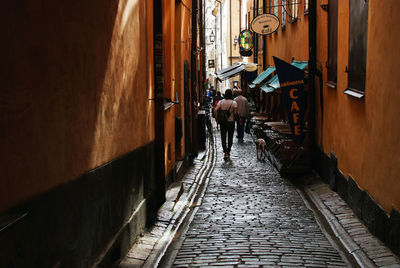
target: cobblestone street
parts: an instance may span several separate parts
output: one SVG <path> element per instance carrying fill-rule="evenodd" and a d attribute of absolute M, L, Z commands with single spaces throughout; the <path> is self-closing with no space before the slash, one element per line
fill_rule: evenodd
<path fill-rule="evenodd" d="M 238 267 L 280 266 L 293 267 L 305 266 L 310 267 L 343 267 L 350 266 L 349 262 L 327 238 L 314 217 L 312 211 L 308 209 L 301 196 L 294 186 L 286 179 L 281 177 L 268 161 L 262 162 L 257 160 L 255 147 L 250 135 L 245 134 L 245 143 L 238 143 L 235 137 L 230 161 L 224 161 L 218 132 L 215 139 L 217 153 L 216 164 L 210 176 L 209 185 L 187 231 L 171 246 L 169 267 L 173 263 L 173 267 L 182 267 L 223 265 Z"/>

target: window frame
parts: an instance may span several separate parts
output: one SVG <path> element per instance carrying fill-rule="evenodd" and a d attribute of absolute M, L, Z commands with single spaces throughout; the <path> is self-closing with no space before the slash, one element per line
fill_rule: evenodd
<path fill-rule="evenodd" d="M 308 14 L 309 12 L 309 0 L 304 0 L 304 14 Z"/>
<path fill-rule="evenodd" d="M 338 0 L 330 0 L 329 4 L 328 21 L 328 50 L 327 73 L 327 81 L 326 85 L 331 88 L 337 88 L 337 69 L 338 47 Z"/>
<path fill-rule="evenodd" d="M 365 94 L 366 76 L 367 54 L 368 26 L 369 0 L 353 0 L 349 2 L 349 45 L 348 68 L 348 85 L 345 93 L 354 97 L 363 98 Z"/>
<path fill-rule="evenodd" d="M 281 26 L 283 31 L 286 27 L 287 19 L 286 9 L 287 5 L 287 0 L 281 0 Z"/>
<path fill-rule="evenodd" d="M 297 2 L 300 0 L 290 0 L 291 7 L 290 11 L 291 9 L 291 23 L 293 23 L 297 21 L 298 17 L 298 7 L 299 3 Z"/>

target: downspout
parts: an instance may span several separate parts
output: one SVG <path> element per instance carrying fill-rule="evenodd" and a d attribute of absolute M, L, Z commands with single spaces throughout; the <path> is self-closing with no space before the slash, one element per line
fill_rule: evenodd
<path fill-rule="evenodd" d="M 202 105 L 203 103 L 203 97 L 205 92 L 204 90 L 205 70 L 204 66 L 205 60 L 205 52 L 204 31 L 204 27 L 203 22 L 204 24 L 203 16 L 204 12 L 203 11 L 203 7 L 202 0 L 198 0 L 200 5 L 198 8 L 199 16 L 199 23 L 200 27 L 199 28 L 200 48 L 200 60 L 199 58 L 200 63 L 199 66 L 200 70 L 199 74 L 200 74 L 198 79 L 199 89 L 199 98 Z"/>
<path fill-rule="evenodd" d="M 232 3 L 232 0 L 230 0 L 229 5 L 229 14 L 230 12 L 229 16 L 230 32 L 230 66 L 232 66 L 232 19 L 231 21 L 232 11 L 231 7 Z"/>
<path fill-rule="evenodd" d="M 192 132 L 191 130 L 192 146 L 191 150 L 192 156 L 197 155 L 198 151 L 198 147 L 197 124 L 197 105 L 198 101 L 197 90 L 197 78 L 198 80 L 197 73 L 197 24 L 198 0 L 194 0 L 192 3 L 192 16 L 191 21 L 192 19 L 191 25 L 192 29 L 191 30 L 192 37 L 191 44 L 191 50 L 190 85 L 191 85 L 190 92 L 191 92 L 190 96 L 191 118 L 191 126 Z"/>
<path fill-rule="evenodd" d="M 153 7 L 158 7 L 153 9 L 153 37 L 154 49 L 153 53 L 154 57 L 154 64 L 153 68 L 154 76 L 154 125 L 155 129 L 154 154 L 155 169 L 156 183 L 156 204 L 150 204 L 150 206 L 159 207 L 164 203 L 165 199 L 165 152 L 164 141 L 165 137 L 164 128 L 164 86 L 163 59 L 164 55 L 162 35 L 163 23 L 163 3 L 159 0 L 153 0 Z M 149 189 L 149 186 L 145 185 L 145 189 Z"/>
<path fill-rule="evenodd" d="M 220 31 L 219 29 L 220 33 L 220 51 L 221 65 L 221 69 L 223 69 L 223 63 L 222 46 L 222 1 L 217 0 L 220 4 Z"/>
<path fill-rule="evenodd" d="M 309 117 L 310 125 L 310 163 L 314 163 L 316 148 L 316 137 L 315 133 L 316 117 L 316 103 L 315 95 L 316 97 L 315 89 L 316 91 L 315 83 L 315 79 L 317 67 L 316 65 L 317 53 L 317 33 L 316 29 L 317 19 L 317 9 L 316 0 L 310 0 L 309 3 L 309 75 L 308 79 L 310 99 L 310 119 Z"/>
<path fill-rule="evenodd" d="M 262 46 L 263 54 L 263 72 L 267 67 L 267 62 L 266 64 L 267 58 L 267 53 L 266 49 L 267 45 L 266 43 L 267 39 L 266 40 L 266 35 L 264 35 L 262 36 L 263 42 L 263 48 Z M 264 14 L 268 13 L 266 11 L 266 7 L 267 1 L 265 0 L 263 0 L 263 14 Z"/>
<path fill-rule="evenodd" d="M 242 0 L 238 1 L 240 2 L 239 5 L 239 33 L 241 32 L 242 28 L 241 24 L 242 16 Z"/>

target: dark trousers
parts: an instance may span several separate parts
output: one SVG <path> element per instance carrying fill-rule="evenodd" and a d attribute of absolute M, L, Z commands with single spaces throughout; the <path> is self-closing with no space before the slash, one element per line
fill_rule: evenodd
<path fill-rule="evenodd" d="M 240 117 L 240 119 L 236 121 L 237 123 L 237 137 L 239 140 L 243 140 L 244 136 L 245 125 L 246 121 L 246 117 Z"/>
<path fill-rule="evenodd" d="M 221 124 L 220 127 L 221 133 L 221 137 L 222 145 L 224 153 L 230 153 L 231 147 L 232 147 L 234 130 L 235 128 L 235 122 L 233 121 L 231 122 L 226 122 Z M 227 147 L 226 141 L 227 135 L 228 133 L 228 145 Z"/>

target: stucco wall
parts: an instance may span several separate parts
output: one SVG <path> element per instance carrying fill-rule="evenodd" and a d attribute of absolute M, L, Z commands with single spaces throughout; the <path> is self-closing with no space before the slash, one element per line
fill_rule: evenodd
<path fill-rule="evenodd" d="M 173 101 L 175 100 L 175 60 L 174 56 L 175 44 L 175 2 L 164 0 L 163 3 L 163 49 L 164 71 L 164 97 L 166 100 Z M 172 107 L 164 112 L 164 130 L 165 136 L 164 140 L 165 154 L 165 176 L 169 173 L 175 163 L 175 124 L 174 126 L 175 107 Z"/>
<path fill-rule="evenodd" d="M 297 60 L 303 61 L 304 60 L 308 60 L 308 15 L 304 15 L 304 0 L 299 5 L 298 13 L 298 17 L 297 21 L 293 23 L 289 23 L 289 19 L 287 15 L 287 20 L 285 28 L 283 29 L 281 24 L 277 31 L 266 38 L 267 42 L 267 65 L 274 66 L 274 64 L 272 56 L 275 56 L 279 58 L 288 62 L 291 62 L 293 57 Z M 279 7 L 279 18 L 281 21 L 281 7 Z M 279 4 L 281 3 L 279 0 Z"/>
<path fill-rule="evenodd" d="M 148 33 L 152 26 L 152 18 L 146 15 L 146 0 L 124 0 L 120 1 L 92 0 L 81 2 L 37 1 L 30 0 L 22 2 L 10 1 L 2 5 L 3 63 L 6 67 L 0 95 L 0 163 L 2 171 L 0 185 L 0 212 L 58 185 L 69 181 L 97 167 L 150 142 L 154 139 L 153 119 L 153 108 L 150 100 L 152 89 L 149 84 L 151 80 L 149 64 L 152 60 L 152 41 Z"/>
<path fill-rule="evenodd" d="M 373 198 L 388 212 L 393 208 L 400 210 L 400 184 L 398 180 L 400 171 L 400 162 L 398 137 L 400 132 L 400 127 L 397 121 L 400 115 L 398 104 L 400 100 L 400 81 L 399 77 L 400 61 L 398 46 L 400 39 L 397 15 L 400 11 L 400 3 L 395 0 L 385 1 L 385 7 L 379 0 L 369 0 L 367 62 L 365 98 L 360 100 L 343 93 L 347 86 L 348 77 L 345 71 L 348 64 L 349 20 L 349 2 L 345 0 L 339 0 L 338 37 L 338 82 L 337 89 L 324 88 L 324 97 L 325 107 L 322 145 L 326 153 L 334 152 L 338 159 L 338 166 L 345 176 L 352 176 L 360 188 L 368 191 Z"/>
<path fill-rule="evenodd" d="M 180 117 L 182 120 L 182 138 L 178 149 L 177 156 L 181 161 L 185 153 L 185 139 L 184 141 L 185 133 L 184 122 L 185 114 L 189 115 L 190 111 L 185 111 L 184 106 L 185 91 L 184 84 L 184 62 L 190 63 L 190 50 L 191 52 L 190 36 L 191 2 L 187 0 L 179 4 L 176 9 L 175 39 L 175 57 L 176 65 L 175 63 L 176 88 L 177 94 L 178 92 L 179 104 L 175 106 L 176 110 L 175 115 Z M 191 82 L 187 81 L 188 85 Z M 189 87 L 186 89 L 189 90 Z"/>

